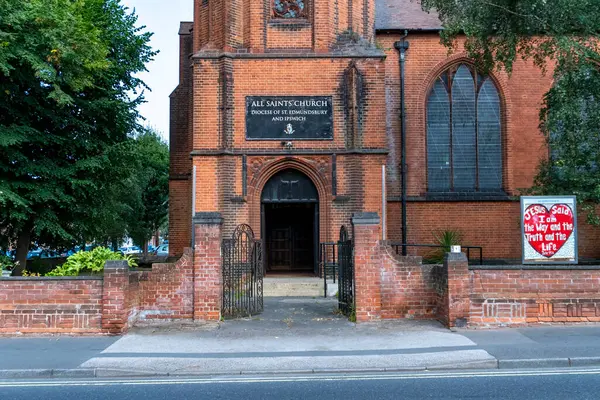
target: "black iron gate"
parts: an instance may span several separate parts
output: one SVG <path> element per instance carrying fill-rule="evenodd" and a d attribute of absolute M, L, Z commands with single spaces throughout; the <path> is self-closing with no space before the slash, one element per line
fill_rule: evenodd
<path fill-rule="evenodd" d="M 340 235 L 338 243 L 338 260 L 339 270 L 338 274 L 339 278 L 338 289 L 338 309 L 345 315 L 350 316 L 354 309 L 354 271 L 353 248 L 352 241 L 349 237 L 348 232 L 345 226 L 342 226 L 340 230 Z"/>
<path fill-rule="evenodd" d="M 224 239 L 222 245 L 223 269 L 223 316 L 233 318 L 250 316 L 263 312 L 263 273 L 262 242 L 256 239 L 250 226 L 243 224 L 236 228 L 231 239 Z"/>

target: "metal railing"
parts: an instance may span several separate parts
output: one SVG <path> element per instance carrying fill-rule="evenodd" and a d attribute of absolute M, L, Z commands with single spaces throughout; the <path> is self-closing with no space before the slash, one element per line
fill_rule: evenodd
<path fill-rule="evenodd" d="M 337 254 L 338 250 L 337 248 L 338 242 L 324 242 L 320 243 L 319 250 L 319 273 L 321 278 L 327 279 L 328 277 L 332 277 L 334 284 L 336 281 L 336 276 L 338 272 L 339 264 L 338 256 Z"/>
<path fill-rule="evenodd" d="M 322 242 L 319 247 L 319 272 L 324 284 L 324 297 L 327 298 L 328 287 L 327 282 L 327 277 L 332 277 L 334 284 L 336 281 L 336 276 L 339 272 L 338 242 Z"/>
<path fill-rule="evenodd" d="M 426 248 L 438 248 L 442 249 L 446 248 L 446 246 L 430 244 L 404 244 L 396 242 L 391 242 L 390 245 L 395 250 L 396 254 L 401 254 L 401 250 L 403 247 Z M 480 246 L 461 246 L 461 249 L 466 250 L 467 259 L 469 260 L 469 263 L 471 263 L 471 250 L 478 250 L 479 254 L 478 260 L 479 264 L 477 265 L 483 265 L 483 248 Z"/>

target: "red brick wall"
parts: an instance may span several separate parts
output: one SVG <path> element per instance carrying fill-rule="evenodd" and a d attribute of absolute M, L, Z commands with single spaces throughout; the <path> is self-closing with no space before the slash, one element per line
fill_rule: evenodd
<path fill-rule="evenodd" d="M 358 322 L 363 322 L 384 319 L 419 319 L 436 318 L 439 306 L 443 305 L 441 295 L 438 290 L 441 286 L 440 266 L 430 265 L 422 265 L 420 257 L 409 256 L 405 257 L 396 255 L 394 250 L 387 242 L 377 241 L 375 236 L 379 234 L 378 227 L 365 228 L 355 226 L 355 252 L 356 316 Z M 372 241 L 367 240 L 365 234 L 376 239 Z"/>
<path fill-rule="evenodd" d="M 470 273 L 470 303 L 469 326 L 511 326 L 529 323 L 551 323 L 600 322 L 600 270 L 564 270 L 475 270 Z"/>
<path fill-rule="evenodd" d="M 170 243 L 169 250 L 170 255 L 175 256 L 181 255 L 185 247 L 189 247 L 191 242 L 191 196 L 192 190 L 191 183 L 192 165 L 189 154 L 192 150 L 192 140 L 190 127 L 191 115 L 191 100 L 192 88 L 190 55 L 192 51 L 192 37 L 189 31 L 189 23 L 182 23 L 180 30 L 180 71 L 179 84 L 170 97 L 170 173 L 169 196 L 169 219 L 170 223 L 169 234 Z"/>
<path fill-rule="evenodd" d="M 260 234 L 259 203 L 255 200 L 262 188 L 253 186 L 273 164 L 288 161 L 303 163 L 318 172 L 318 178 L 310 178 L 325 189 L 320 193 L 321 241 L 333 240 L 342 224 L 348 224 L 352 213 L 366 210 L 381 211 L 380 165 L 387 164 L 388 238 L 401 238 L 400 183 L 400 80 L 399 55 L 393 44 L 402 37 L 398 34 L 378 34 L 376 40 L 385 59 L 376 55 L 378 49 L 361 47 L 362 39 L 373 40 L 374 0 L 308 1 L 309 15 L 306 21 L 272 21 L 269 1 L 256 2 L 250 6 L 239 0 L 196 1 L 195 24 L 192 35 L 182 35 L 181 44 L 183 77 L 173 98 L 172 159 L 182 181 L 171 181 L 171 255 L 179 254 L 190 244 L 191 184 L 189 177 L 191 170 L 190 152 L 195 151 L 192 162 L 198 169 L 196 211 L 221 211 L 225 219 L 224 233 L 229 234 L 238 223 L 248 223 Z M 406 134 L 408 189 L 407 235 L 410 243 L 432 243 L 434 230 L 458 229 L 463 235 L 463 245 L 484 246 L 484 257 L 519 259 L 521 250 L 518 201 L 427 201 L 426 103 L 429 90 L 436 77 L 453 64 L 468 61 L 461 40 L 451 56 L 435 32 L 410 34 L 406 62 Z M 544 74 L 530 62 L 518 60 L 511 75 L 496 71 L 491 75 L 501 94 L 502 120 L 503 183 L 506 194 L 514 196 L 532 184 L 538 164 L 548 153 L 538 126 L 542 98 L 552 83 L 551 74 Z M 285 152 L 279 141 L 247 141 L 245 137 L 245 98 L 250 95 L 332 95 L 334 99 L 334 140 L 321 142 L 295 141 L 293 151 Z M 581 257 L 600 257 L 600 229 L 590 227 L 580 220 L 580 250 Z M 363 80 L 362 104 L 345 104 L 346 75 L 353 67 Z M 242 191 L 242 153 L 247 154 L 248 166 L 247 185 L 250 191 L 246 197 Z M 332 194 L 332 153 L 337 153 L 337 195 Z M 352 150 L 363 151 L 379 150 L 380 154 L 353 154 Z M 361 36 L 358 45 L 349 30 Z M 191 52 L 196 53 L 191 62 L 186 56 Z"/>
<path fill-rule="evenodd" d="M 458 324 L 476 327 L 520 326 L 525 324 L 600 322 L 600 267 L 575 267 L 571 269 L 567 266 L 546 267 L 526 266 L 515 266 L 503 268 L 499 266 L 473 266 L 469 268 L 465 255 L 448 254 L 444 267 L 448 279 L 442 283 L 440 292 L 442 295 L 437 319 L 452 327 Z"/>
<path fill-rule="evenodd" d="M 439 272 L 434 266 L 422 265 L 420 257 L 404 257 L 397 255 L 388 242 L 380 241 L 380 226 L 375 221 L 378 217 L 369 212 L 367 218 L 372 220 L 367 223 L 358 221 L 353 216 L 354 228 L 354 253 L 356 318 L 357 322 L 364 322 L 382 319 L 415 318 L 435 318 L 440 300 L 439 287 Z"/>
<path fill-rule="evenodd" d="M 81 334 L 101 332 L 102 303 L 103 283 L 101 279 L 86 279 L 26 278 L 12 278 L 8 280 L 0 280 L 0 333 L 76 333 Z"/>
<path fill-rule="evenodd" d="M 192 319 L 194 315 L 194 268 L 192 254 L 189 248 L 177 263 L 169 264 L 154 264 L 152 271 L 142 271 L 130 272 L 126 266 L 120 265 L 106 266 L 103 278 L 9 278 L 0 280 L 0 334 L 33 333 L 94 334 L 122 334 L 138 321 Z M 198 271 L 198 280 L 203 281 L 204 272 Z"/>
<path fill-rule="evenodd" d="M 349 225 L 351 213 L 368 209 L 381 211 L 381 167 L 385 162 L 385 103 L 383 81 L 383 60 L 377 57 L 364 59 L 299 57 L 290 59 L 265 58 L 235 58 L 231 60 L 201 59 L 196 62 L 194 85 L 194 107 L 193 140 L 196 153 L 192 163 L 197 167 L 198 179 L 196 198 L 196 212 L 220 211 L 225 219 L 224 234 L 228 236 L 239 223 L 249 223 L 260 236 L 260 195 L 265 182 L 279 169 L 286 167 L 299 169 L 308 175 L 319 190 L 321 241 L 336 239 L 341 224 Z M 245 137 L 245 96 L 260 95 L 331 95 L 334 99 L 334 139 L 330 141 L 294 141 L 294 149 L 315 154 L 303 155 L 292 151 L 285 155 L 280 141 L 247 141 Z M 346 107 L 354 107 L 346 103 L 344 88 L 347 71 L 352 68 L 363 76 L 361 108 L 361 115 L 354 127 L 350 129 L 346 116 Z M 337 158 L 337 195 L 332 194 L 332 154 L 342 152 Z M 242 155 L 247 151 L 247 196 L 243 194 L 242 169 Z M 279 72 L 286 70 L 285 83 L 280 80 Z M 179 248 L 185 245 L 177 241 L 174 247 Z M 368 154 L 369 150 L 376 150 L 381 154 Z M 238 153 L 234 155 L 221 154 L 225 151 Z M 176 201 L 179 195 L 173 192 L 172 197 Z"/>
<path fill-rule="evenodd" d="M 381 211 L 381 188 L 380 169 L 385 160 L 386 135 L 385 128 L 385 65 L 382 52 L 372 46 L 366 49 L 363 44 L 373 40 L 374 0 L 341 0 L 337 1 L 311 0 L 307 2 L 309 12 L 306 20 L 276 21 L 271 17 L 271 1 L 247 4 L 239 0 L 229 1 L 219 0 L 207 2 L 196 0 L 195 5 L 191 76 L 188 85 L 184 79 L 174 95 L 172 111 L 172 160 L 182 167 L 182 174 L 190 174 L 191 165 L 197 167 L 196 212 L 220 211 L 225 219 L 223 231 L 228 236 L 239 223 L 250 223 L 256 234 L 260 235 L 260 187 L 254 187 L 256 182 L 265 183 L 277 163 L 303 164 L 314 172 L 310 177 L 319 189 L 321 241 L 334 240 L 342 224 L 349 225 L 351 213 L 368 209 Z M 285 152 L 279 141 L 246 141 L 245 136 L 245 97 L 252 95 L 326 95 L 334 97 L 334 141 L 296 141 L 292 152 Z M 182 179 L 170 183 L 170 254 L 177 255 L 190 243 L 191 183 Z M 347 91 L 347 72 L 353 69 L 361 77 L 360 104 L 349 104 Z M 242 190 L 242 156 L 246 152 L 248 161 L 247 196 Z M 332 155 L 338 152 L 337 196 L 332 187 Z M 362 44 L 357 44 L 355 35 L 341 34 L 350 30 L 364 37 Z M 377 150 L 375 154 L 344 154 L 355 150 Z M 348 121 L 348 110 L 356 110 L 352 121 Z M 181 52 L 187 51 L 186 39 L 182 39 Z M 186 118 L 181 109 L 187 110 L 186 128 L 180 121 Z M 190 61 L 182 56 L 179 62 L 185 65 Z M 191 164 L 187 164 L 190 152 L 194 152 Z M 305 156 L 299 152 L 315 152 Z M 326 56 L 336 52 L 335 58 Z"/>
<path fill-rule="evenodd" d="M 221 246 L 222 246 L 222 218 L 218 213 L 211 217 L 209 214 L 202 214 L 205 220 L 195 224 L 195 234 L 194 273 L 195 274 L 193 303 L 194 319 L 206 321 L 219 321 L 221 317 L 223 293 L 223 276 Z"/>
<path fill-rule="evenodd" d="M 454 63 L 467 61 L 460 40 L 454 53 L 449 56 L 447 48 L 441 45 L 437 33 L 410 34 L 406 39 L 411 43 L 406 55 L 406 78 L 405 85 L 406 119 L 407 175 L 408 181 L 407 234 L 409 243 L 434 243 L 433 233 L 438 230 L 457 230 L 463 234 L 463 245 L 483 246 L 485 258 L 496 258 L 521 259 L 520 222 L 520 205 L 518 201 L 495 202 L 491 201 L 426 201 L 427 185 L 426 100 L 433 81 L 438 75 Z M 518 60 L 511 76 L 503 72 L 494 72 L 492 76 L 501 94 L 503 117 L 503 171 L 504 189 L 507 194 L 517 196 L 520 190 L 531 187 L 539 162 L 548 155 L 543 137 L 538 128 L 540 108 L 544 93 L 550 88 L 552 81 L 551 73 L 544 74 L 530 62 Z M 394 42 L 400 39 L 400 35 L 379 34 L 376 41 L 386 54 L 385 84 L 387 109 L 386 126 L 390 153 L 387 159 L 388 183 L 388 234 L 391 239 L 400 240 L 402 222 L 399 198 L 401 192 L 400 167 L 400 78 L 399 53 L 394 47 Z M 589 226 L 583 218 L 579 218 L 579 252 L 581 257 L 600 258 L 600 229 Z M 412 254 L 424 255 L 413 250 Z"/>
<path fill-rule="evenodd" d="M 516 201 L 495 202 L 491 201 L 479 202 L 423 202 L 408 202 L 407 213 L 408 243 L 435 244 L 434 232 L 441 230 L 454 230 L 462 233 L 462 246 L 483 246 L 484 258 L 489 259 L 512 259 L 520 263 L 521 252 L 520 202 Z M 580 258 L 600 258 L 600 228 L 589 225 L 586 221 L 586 216 L 580 211 L 578 215 L 578 249 Z M 401 213 L 400 202 L 388 203 L 388 228 L 391 232 L 390 240 L 401 240 Z M 426 251 L 419 251 L 414 248 L 409 248 L 409 254 L 416 255 L 426 255 Z M 478 254 L 475 249 L 471 256 L 477 258 Z"/>
<path fill-rule="evenodd" d="M 128 298 L 130 313 L 130 320 L 135 321 L 187 319 L 193 319 L 193 287 L 194 281 L 193 258 L 192 251 L 188 249 L 176 263 L 153 264 L 151 271 L 136 271 L 130 273 L 129 278 Z"/>
<path fill-rule="evenodd" d="M 356 322 L 366 322 L 381 319 L 381 303 L 382 299 L 380 273 L 382 257 L 377 241 L 380 234 L 380 229 L 378 223 L 354 225 L 353 229 L 354 233 L 354 251 L 355 291 L 354 293 L 355 299 Z"/>
<path fill-rule="evenodd" d="M 503 114 L 504 176 L 504 188 L 508 194 L 516 194 L 519 189 L 531 187 L 539 161 L 548 155 L 544 140 L 538 128 L 539 122 L 539 112 L 544 95 L 552 84 L 551 74 L 544 74 L 530 62 L 518 60 L 510 77 L 504 72 L 492 72 L 492 77 L 500 93 Z M 410 34 L 406 39 L 411 43 L 406 55 L 405 99 L 406 103 L 408 192 L 409 196 L 423 196 L 427 191 L 426 108 L 428 93 L 435 79 L 452 64 L 468 61 L 460 40 L 454 52 L 449 56 L 447 47 L 442 46 L 438 33 L 425 33 L 421 34 Z M 399 195 L 400 185 L 399 177 L 400 137 L 400 82 L 399 53 L 394 47 L 394 42 L 400 40 L 400 35 L 382 34 L 377 36 L 377 42 L 386 54 L 387 130 L 391 141 L 389 166 L 393 179 L 390 183 L 390 188 L 396 188 L 395 195 Z"/>
<path fill-rule="evenodd" d="M 381 319 L 413 318 L 435 318 L 439 301 L 439 297 L 435 287 L 436 279 L 434 273 L 435 265 L 422 265 L 420 257 L 402 256 L 396 255 L 392 247 L 382 242 L 379 251 L 383 254 L 381 274 Z"/>
<path fill-rule="evenodd" d="M 336 40 L 337 36 L 343 32 L 352 31 L 368 39 L 372 41 L 375 12 L 375 0 L 309 0 L 305 1 L 308 11 L 306 19 L 290 20 L 279 20 L 272 17 L 272 0 L 251 2 L 239 0 L 195 0 L 194 51 L 217 49 L 231 52 L 242 51 L 257 53 L 285 49 L 309 49 L 316 52 L 323 52 L 328 50 Z"/>

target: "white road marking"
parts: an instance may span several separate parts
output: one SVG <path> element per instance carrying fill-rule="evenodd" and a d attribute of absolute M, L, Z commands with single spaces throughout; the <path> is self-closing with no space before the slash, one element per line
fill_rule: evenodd
<path fill-rule="evenodd" d="M 198 385 L 232 383 L 277 383 L 323 381 L 358 381 L 381 380 L 406 380 L 429 379 L 473 378 L 488 377 L 492 378 L 507 377 L 538 376 L 567 375 L 600 375 L 600 369 L 559 369 L 555 370 L 522 370 L 487 372 L 478 372 L 418 373 L 406 374 L 392 373 L 359 375 L 355 374 L 323 375 L 318 374 L 280 377 L 238 377 L 194 378 L 180 378 L 138 379 L 132 380 L 123 379 L 103 380 L 80 380 L 74 381 L 56 380 L 38 381 L 0 382 L 0 387 L 40 387 L 77 386 L 116 386 L 123 385 L 127 386 L 146 385 Z"/>

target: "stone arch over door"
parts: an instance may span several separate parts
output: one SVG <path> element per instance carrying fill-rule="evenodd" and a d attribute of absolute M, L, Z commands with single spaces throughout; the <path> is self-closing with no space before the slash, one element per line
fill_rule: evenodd
<path fill-rule="evenodd" d="M 313 182 L 303 173 L 296 169 L 284 169 L 271 177 L 264 186 L 261 195 L 261 203 L 318 203 L 319 199 L 318 192 Z"/>
<path fill-rule="evenodd" d="M 319 238 L 321 242 L 327 241 L 330 235 L 331 221 L 330 223 L 331 204 L 332 200 L 327 180 L 318 170 L 308 163 L 302 160 L 295 158 L 289 158 L 287 159 L 275 161 L 263 167 L 257 175 L 253 177 L 249 185 L 248 196 L 248 202 L 250 210 L 250 225 L 257 228 L 261 226 L 261 199 L 264 188 L 268 181 L 279 172 L 289 169 L 298 171 L 305 175 L 312 183 L 317 190 L 318 198 L 319 224 Z M 256 229 L 257 233 L 261 229 Z"/>

